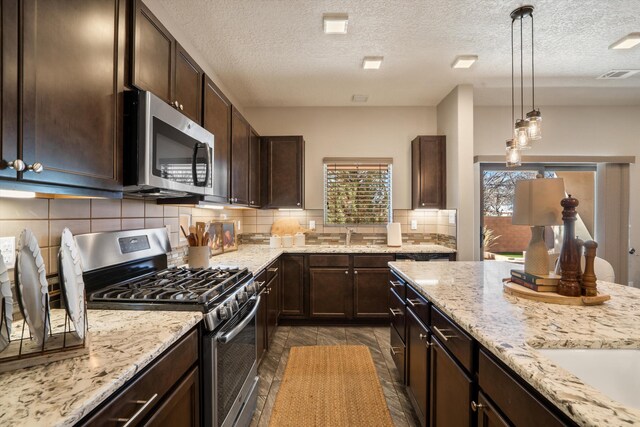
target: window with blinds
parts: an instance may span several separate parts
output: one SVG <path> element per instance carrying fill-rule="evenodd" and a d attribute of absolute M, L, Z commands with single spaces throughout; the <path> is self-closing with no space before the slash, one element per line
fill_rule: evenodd
<path fill-rule="evenodd" d="M 364 158 L 325 158 L 324 163 L 324 225 L 378 225 L 390 222 L 392 201 L 391 191 L 392 169 L 392 159 Z"/>

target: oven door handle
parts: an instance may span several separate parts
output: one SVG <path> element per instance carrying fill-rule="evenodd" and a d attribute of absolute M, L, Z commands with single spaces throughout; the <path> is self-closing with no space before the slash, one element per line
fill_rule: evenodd
<path fill-rule="evenodd" d="M 261 296 L 256 296 L 252 297 L 256 302 L 254 307 L 248 315 L 235 327 L 230 331 L 221 335 L 216 338 L 218 342 L 223 343 L 227 343 L 240 333 L 255 316 L 259 308 Z"/>
<path fill-rule="evenodd" d="M 203 143 L 196 143 L 193 150 L 192 165 L 192 171 L 194 186 L 200 187 L 204 187 L 207 185 L 209 178 L 211 160 L 210 156 L 210 152 L 207 144 Z M 206 150 L 207 156 L 207 160 L 204 179 L 201 183 L 198 179 L 197 168 L 197 158 L 198 150 L 203 148 Z"/>

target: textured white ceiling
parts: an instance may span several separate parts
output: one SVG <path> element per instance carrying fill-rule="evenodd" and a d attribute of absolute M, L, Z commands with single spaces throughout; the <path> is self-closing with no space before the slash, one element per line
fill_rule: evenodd
<path fill-rule="evenodd" d="M 504 105 L 510 103 L 510 11 L 523 3 L 514 1 L 484 0 L 146 0 L 152 8 L 162 6 L 193 44 L 208 60 L 212 68 L 244 107 L 269 106 L 337 106 L 352 105 L 352 94 L 369 94 L 368 106 L 434 106 L 458 83 L 472 83 L 476 88 L 476 102 L 481 105 Z M 625 51 L 608 50 L 609 45 L 628 33 L 640 31 L 640 0 L 535 0 L 536 68 L 539 105 L 605 104 L 640 104 L 640 74 L 621 81 L 596 80 L 595 77 L 611 69 L 640 68 L 640 47 Z M 325 35 L 322 30 L 322 14 L 349 13 L 348 35 Z M 469 70 L 452 70 L 450 66 L 456 55 L 477 54 L 480 60 Z M 376 72 L 361 69 L 362 58 L 367 55 L 384 56 L 382 68 Z"/>

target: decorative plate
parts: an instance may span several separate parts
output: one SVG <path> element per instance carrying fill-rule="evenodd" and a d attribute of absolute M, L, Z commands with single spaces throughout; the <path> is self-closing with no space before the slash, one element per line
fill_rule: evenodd
<path fill-rule="evenodd" d="M 0 319 L 0 352 L 4 350 L 8 345 L 11 332 L 11 328 L 13 317 L 13 300 L 8 272 L 5 264 L 0 255 L 0 298 L 4 300 L 5 319 Z M 2 310 L 0 305 L 0 315 Z"/>
<path fill-rule="evenodd" d="M 64 303 L 68 314 L 75 327 L 74 333 L 79 339 L 84 339 L 86 330 L 85 307 L 86 303 L 82 264 L 76 244 L 72 234 L 68 228 L 64 228 L 61 238 L 61 246 L 58 255 L 58 269 L 59 281 L 61 285 Z"/>
<path fill-rule="evenodd" d="M 21 311 L 29 327 L 32 336 L 39 346 L 47 339 L 50 328 L 47 311 L 49 304 L 48 286 L 44 261 L 35 235 L 28 229 L 24 229 L 19 237 L 17 260 L 15 272 L 17 295 Z"/>

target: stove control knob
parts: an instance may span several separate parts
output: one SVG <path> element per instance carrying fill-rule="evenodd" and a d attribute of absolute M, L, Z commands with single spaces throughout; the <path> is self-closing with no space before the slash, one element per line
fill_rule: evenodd
<path fill-rule="evenodd" d="M 225 306 L 222 306 L 217 309 L 217 316 L 219 320 L 226 320 L 230 318 L 231 314 L 229 308 Z"/>
<path fill-rule="evenodd" d="M 247 301 L 248 299 L 248 292 L 244 290 L 239 292 L 236 294 L 236 298 L 239 303 L 243 303 Z M 249 293 L 251 291 L 249 290 L 248 290 Z"/>
<path fill-rule="evenodd" d="M 233 314 L 239 310 L 239 305 L 237 301 L 235 300 L 234 300 L 230 302 L 230 308 Z"/>
<path fill-rule="evenodd" d="M 245 287 L 245 293 L 253 295 L 257 292 L 255 283 L 251 283 Z"/>

